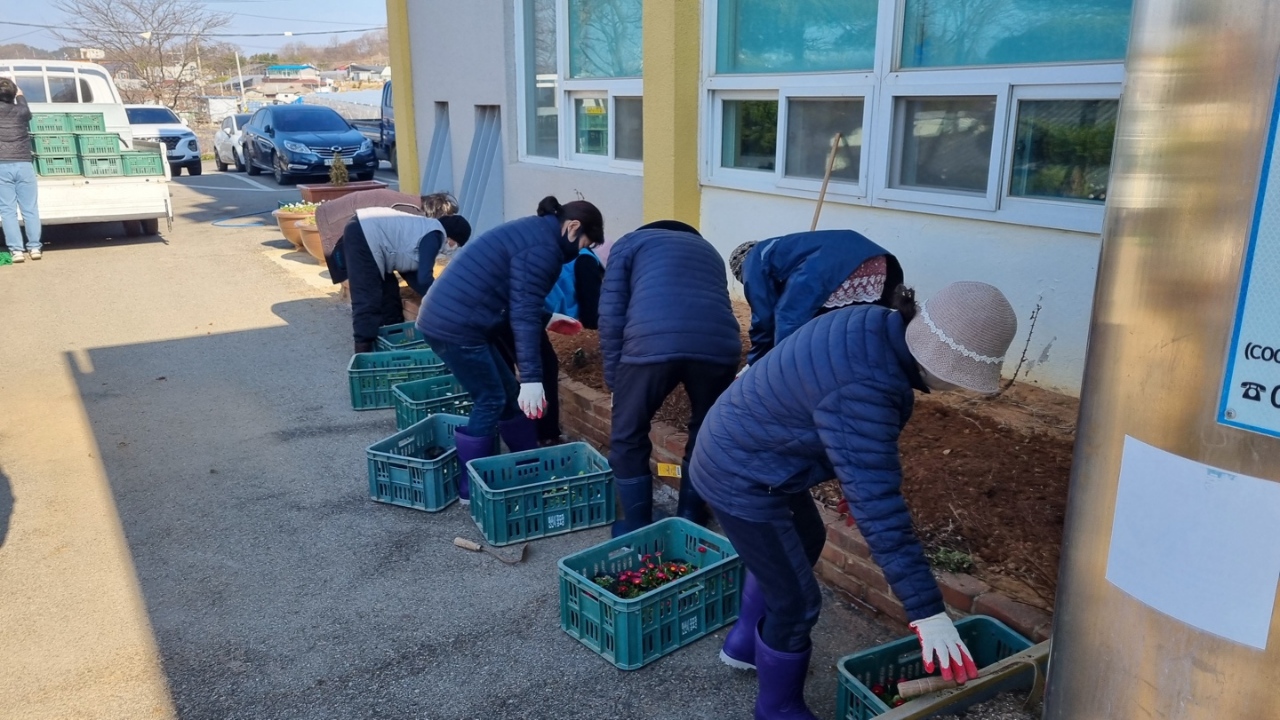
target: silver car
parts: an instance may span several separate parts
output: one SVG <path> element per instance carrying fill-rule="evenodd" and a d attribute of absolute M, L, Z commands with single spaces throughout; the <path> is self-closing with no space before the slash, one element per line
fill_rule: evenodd
<path fill-rule="evenodd" d="M 215 164 L 219 171 L 226 171 L 233 165 L 236 171 L 245 171 L 245 165 L 240 153 L 242 127 L 248 122 L 251 114 L 236 114 L 229 116 L 222 121 L 213 139 Z"/>

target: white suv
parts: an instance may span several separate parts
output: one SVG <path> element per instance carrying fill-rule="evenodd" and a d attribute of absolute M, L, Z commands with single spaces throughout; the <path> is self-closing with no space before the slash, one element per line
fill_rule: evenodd
<path fill-rule="evenodd" d="M 165 145 L 172 176 L 179 176 L 184 166 L 192 177 L 202 173 L 199 144 L 195 135 L 187 126 L 185 121 L 181 119 L 169 108 L 157 105 L 125 105 L 126 111 L 134 137 L 138 139 L 156 141 Z"/>

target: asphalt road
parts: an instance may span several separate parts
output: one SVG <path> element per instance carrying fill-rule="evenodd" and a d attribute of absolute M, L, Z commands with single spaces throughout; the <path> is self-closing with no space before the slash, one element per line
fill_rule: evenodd
<path fill-rule="evenodd" d="M 0 303 L 8 309 L 0 355 L 0 602 L 0 718 L 659 718 L 750 718 L 756 679 L 717 662 L 722 631 L 638 671 L 621 672 L 560 631 L 556 560 L 607 538 L 603 529 L 533 542 L 526 563 L 514 567 L 452 547 L 454 536 L 480 537 L 460 507 L 431 515 L 370 502 L 364 447 L 395 431 L 392 411 L 350 411 L 345 372 L 350 351 L 349 310 L 311 259 L 289 249 L 265 214 L 297 190 L 276 188 L 270 178 L 217 173 L 208 162 L 205 175 L 174 182 L 175 224 L 159 238 L 123 238 L 119 226 L 51 228 L 45 260 L 0 269 Z M 819 625 L 807 699 L 822 718 L 834 714 L 837 657 L 891 638 L 889 630 L 829 598 Z M 240 215 L 238 228 L 211 224 Z"/>

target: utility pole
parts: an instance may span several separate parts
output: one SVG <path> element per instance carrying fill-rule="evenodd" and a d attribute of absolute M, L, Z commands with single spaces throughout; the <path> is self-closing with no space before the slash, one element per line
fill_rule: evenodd
<path fill-rule="evenodd" d="M 239 79 L 239 87 L 241 98 L 241 111 L 243 112 L 247 111 L 247 101 L 245 93 L 244 79 L 241 69 L 239 54 L 238 55 L 238 48 L 235 52 L 235 57 L 237 70 L 237 74 Z"/>

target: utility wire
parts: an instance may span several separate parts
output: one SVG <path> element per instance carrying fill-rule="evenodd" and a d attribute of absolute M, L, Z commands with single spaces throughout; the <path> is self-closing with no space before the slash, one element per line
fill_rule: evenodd
<path fill-rule="evenodd" d="M 337 30 L 293 32 L 287 31 L 271 33 L 227 33 L 209 32 L 201 33 L 156 31 L 156 34 L 169 37 L 291 37 L 329 35 L 372 32 L 387 29 L 383 26 Z M 8 25 L 24 27 L 59 30 L 65 29 L 74 31 L 89 32 L 81 28 L 71 27 L 66 28 L 58 25 L 37 24 L 0 20 L 0 25 Z M 120 34 L 133 34 L 126 31 L 116 31 Z"/>

